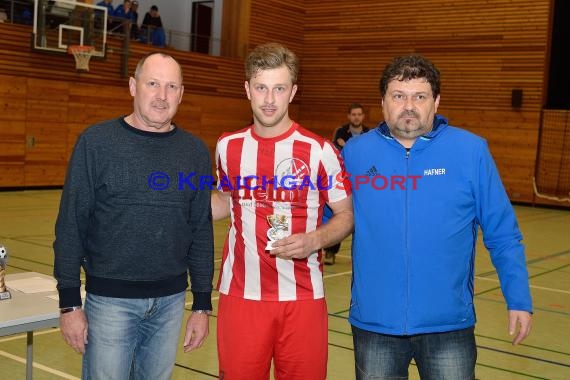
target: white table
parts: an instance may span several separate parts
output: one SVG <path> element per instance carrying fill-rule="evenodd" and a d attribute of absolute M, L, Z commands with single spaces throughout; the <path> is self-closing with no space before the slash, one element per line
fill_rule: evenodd
<path fill-rule="evenodd" d="M 34 272 L 23 272 L 25 273 L 9 274 L 5 277 L 5 282 L 11 294 L 11 299 L 0 301 L 0 336 L 8 335 L 25 332 L 27 333 L 26 376 L 27 380 L 32 380 L 33 360 L 33 334 L 34 330 L 56 327 L 59 327 L 59 305 L 57 300 L 49 298 L 46 296 L 58 294 L 54 291 L 37 293 L 24 293 L 10 287 L 10 282 L 15 280 L 26 279 L 30 279 L 37 277 L 44 279 L 53 280 L 53 277 Z"/>

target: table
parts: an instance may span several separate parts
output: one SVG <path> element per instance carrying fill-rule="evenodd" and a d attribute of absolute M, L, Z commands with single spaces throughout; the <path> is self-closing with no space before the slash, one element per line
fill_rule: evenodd
<path fill-rule="evenodd" d="M 26 374 L 26 379 L 31 380 L 33 367 L 33 334 L 34 330 L 55 327 L 59 327 L 59 305 L 57 300 L 49 298 L 46 296 L 58 294 L 55 290 L 53 291 L 37 293 L 24 293 L 10 287 L 10 282 L 15 280 L 26 279 L 31 279 L 37 277 L 53 281 L 53 277 L 34 272 L 23 272 L 25 273 L 9 274 L 5 277 L 5 282 L 11 294 L 11 299 L 0 301 L 0 336 L 8 335 L 25 332 L 27 333 Z"/>

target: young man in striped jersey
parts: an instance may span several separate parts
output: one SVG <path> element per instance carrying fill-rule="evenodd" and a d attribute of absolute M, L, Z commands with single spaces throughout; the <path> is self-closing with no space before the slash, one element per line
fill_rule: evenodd
<path fill-rule="evenodd" d="M 270 43 L 255 48 L 247 57 L 245 90 L 252 107 L 254 124 L 240 131 L 223 134 L 218 141 L 216 151 L 219 191 L 212 196 L 213 218 L 218 220 L 231 215 L 230 227 L 224 247 L 219 284 L 218 337 L 219 370 L 221 379 L 268 379 L 272 360 L 276 379 L 326 379 L 328 322 L 322 275 L 322 248 L 340 241 L 352 231 L 353 219 L 350 190 L 343 163 L 329 141 L 306 130 L 289 118 L 288 107 L 297 90 L 298 61 L 294 53 L 282 45 Z M 335 214 L 326 225 L 321 225 L 323 209 L 326 202 Z"/>

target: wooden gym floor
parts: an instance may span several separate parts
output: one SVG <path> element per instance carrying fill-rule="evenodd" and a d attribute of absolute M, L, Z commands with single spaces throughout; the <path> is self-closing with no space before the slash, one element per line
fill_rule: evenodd
<path fill-rule="evenodd" d="M 527 259 L 535 308 L 534 324 L 531 336 L 518 347 L 512 347 L 507 331 L 506 313 L 496 274 L 485 249 L 479 244 L 476 269 L 476 307 L 478 318 L 476 333 L 478 349 L 477 379 L 491 380 L 510 379 L 570 379 L 570 211 L 520 206 L 515 206 L 527 251 Z M 57 214 L 60 190 L 34 190 L 32 191 L 0 192 L 0 243 L 8 247 L 10 254 L 7 273 L 33 271 L 51 275 L 53 270 L 53 256 L 54 222 Z M 329 347 L 328 380 L 354 380 L 352 338 L 347 320 L 351 279 L 350 238 L 343 243 L 335 265 L 323 267 L 329 313 Z M 65 345 L 58 329 L 36 331 L 34 341 L 34 379 L 80 379 L 81 357 Z M 205 345 L 199 350 L 189 354 L 178 352 L 173 379 L 217 379 L 216 332 L 216 316 L 210 318 L 210 335 Z M 25 379 L 25 333 L 0 338 L 0 379 Z M 224 240 L 227 220 L 215 224 L 216 260 L 216 278 L 220 263 L 220 252 Z M 410 379 L 419 379 L 413 364 L 410 368 Z M 214 314 L 216 313 L 218 293 L 214 292 Z M 190 294 L 187 303 L 189 309 L 191 303 Z"/>

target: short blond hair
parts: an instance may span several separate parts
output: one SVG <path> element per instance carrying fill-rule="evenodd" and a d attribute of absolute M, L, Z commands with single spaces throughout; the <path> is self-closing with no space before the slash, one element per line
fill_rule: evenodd
<path fill-rule="evenodd" d="M 296 84 L 298 75 L 299 63 L 297 56 L 290 50 L 286 47 L 278 43 L 267 43 L 255 47 L 248 55 L 245 62 L 245 70 L 246 80 L 251 80 L 259 71 L 278 68 L 285 65 L 289 71 L 293 84 Z"/>

